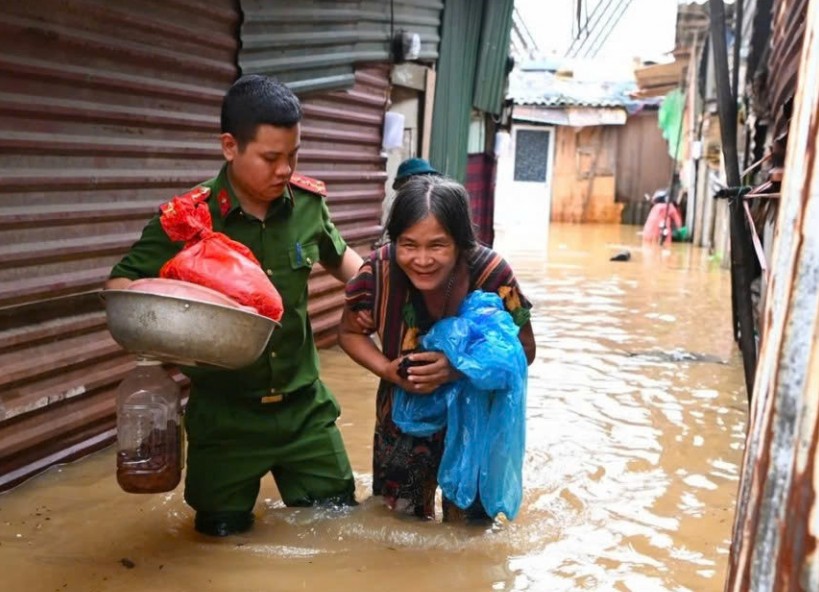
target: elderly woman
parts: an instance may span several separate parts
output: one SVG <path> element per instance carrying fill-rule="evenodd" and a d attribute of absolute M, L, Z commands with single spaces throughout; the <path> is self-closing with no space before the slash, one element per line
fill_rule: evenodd
<path fill-rule="evenodd" d="M 442 353 L 417 351 L 419 340 L 437 320 L 456 314 L 467 293 L 477 290 L 497 293 L 520 329 L 519 336 L 529 364 L 535 356 L 535 344 L 529 315 L 531 305 L 521 292 L 511 268 L 499 254 L 477 243 L 471 221 L 467 192 L 462 185 L 440 176 L 418 176 L 410 179 L 398 190 L 386 226 L 388 243 L 371 253 L 357 275 L 347 283 L 346 302 L 339 335 L 340 345 L 355 361 L 381 378 L 377 392 L 373 463 L 373 493 L 384 497 L 389 507 L 424 518 L 433 518 L 438 469 L 443 451 L 444 432 L 421 438 L 402 433 L 392 420 L 393 397 L 396 386 L 418 395 L 429 394 L 443 384 L 457 379 L 458 375 Z M 443 519 L 451 521 L 462 514 L 449 500 L 443 499 Z M 486 517 L 477 501 L 466 513 L 467 518 Z M 380 350 L 369 335 L 373 328 L 383 344 Z M 402 361 L 406 356 L 413 364 L 404 372 Z"/>

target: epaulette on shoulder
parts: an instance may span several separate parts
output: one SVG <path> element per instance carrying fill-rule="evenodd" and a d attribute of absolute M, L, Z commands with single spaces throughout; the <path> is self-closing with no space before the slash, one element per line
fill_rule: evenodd
<path fill-rule="evenodd" d="M 190 200 L 195 204 L 206 201 L 211 193 L 211 188 L 204 186 L 198 186 L 188 191 L 175 196 L 168 201 L 159 206 L 159 211 L 160 213 L 164 212 L 166 208 L 171 207 L 171 204 L 178 200 L 185 201 Z"/>
<path fill-rule="evenodd" d="M 195 202 L 207 200 L 206 199 L 210 196 L 211 190 L 209 187 L 203 186 L 198 186 L 186 193 L 181 194 L 179 197 L 185 198 L 189 198 Z"/>
<path fill-rule="evenodd" d="M 290 177 L 290 183 L 294 186 L 299 188 L 319 195 L 323 197 L 327 196 L 326 186 L 324 182 L 316 179 L 295 173 Z"/>

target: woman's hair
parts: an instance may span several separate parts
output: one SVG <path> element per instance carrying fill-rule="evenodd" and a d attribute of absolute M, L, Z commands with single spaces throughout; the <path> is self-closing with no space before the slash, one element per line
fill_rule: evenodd
<path fill-rule="evenodd" d="M 390 241 L 395 242 L 402 233 L 428 216 L 432 214 L 453 239 L 458 250 L 463 253 L 468 253 L 478 245 L 470 213 L 469 199 L 466 189 L 459 183 L 451 179 L 436 175 L 426 175 L 411 177 L 396 193 L 386 225 L 386 232 Z"/>

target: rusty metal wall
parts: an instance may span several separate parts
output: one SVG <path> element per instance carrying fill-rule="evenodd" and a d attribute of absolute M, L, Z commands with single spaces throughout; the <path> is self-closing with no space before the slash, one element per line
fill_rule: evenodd
<path fill-rule="evenodd" d="M 616 200 L 620 202 L 640 204 L 646 202 L 644 195 L 669 186 L 673 164 L 668 152 L 668 148 L 658 124 L 657 110 L 640 112 L 627 118 L 626 125 L 617 128 L 616 186 L 615 190 Z"/>
<path fill-rule="evenodd" d="M 400 30 L 417 33 L 421 42 L 419 60 L 437 60 L 440 37 L 439 31 L 444 0 L 299 0 L 240 0 L 243 17 L 239 63 L 243 73 L 262 73 L 276 76 L 299 93 L 351 87 L 354 83 L 354 64 L 370 62 L 388 62 L 391 58 L 391 33 Z"/>
<path fill-rule="evenodd" d="M 817 553 L 817 446 L 819 442 L 819 236 L 816 231 L 819 226 L 819 121 L 816 116 L 819 105 L 819 0 L 811 0 L 807 13 L 804 50 L 793 71 L 798 81 L 790 129 L 764 316 L 765 325 L 758 364 L 729 565 L 727 592 L 790 592 L 819 590 L 819 557 Z M 782 31 L 777 29 L 775 35 L 781 39 Z"/>
<path fill-rule="evenodd" d="M 808 0 L 774 0 L 771 42 L 768 63 L 768 84 L 767 99 L 773 121 L 772 136 L 776 140 L 788 131 L 793 97 L 796 91 L 799 60 L 805 29 Z"/>
<path fill-rule="evenodd" d="M 132 362 L 110 338 L 96 293 L 114 262 L 133 241 L 156 206 L 175 192 L 212 176 L 222 163 L 217 141 L 221 96 L 236 76 L 239 12 L 232 0 L 146 0 L 123 2 L 100 0 L 5 0 L 0 8 L 0 369 L 0 491 L 51 464 L 72 458 L 111 442 L 114 424 L 113 392 Z"/>
<path fill-rule="evenodd" d="M 389 65 L 368 65 L 355 68 L 355 84 L 352 89 L 308 95 L 303 101 L 304 119 L 298 169 L 301 173 L 318 178 L 327 184 L 328 202 L 336 225 L 349 244 L 362 253 L 367 253 L 381 232 L 382 203 L 385 196 L 386 160 L 381 151 L 383 121 L 389 95 Z M 343 301 L 342 284 L 322 271 L 317 271 L 310 285 L 310 313 L 317 344 L 322 347 L 336 342 L 335 334 Z"/>

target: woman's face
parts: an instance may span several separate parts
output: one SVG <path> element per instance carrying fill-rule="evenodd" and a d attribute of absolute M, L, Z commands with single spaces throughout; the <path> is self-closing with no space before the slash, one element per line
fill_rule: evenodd
<path fill-rule="evenodd" d="M 457 262 L 458 251 L 452 236 L 446 231 L 434 216 L 431 214 L 403 232 L 396 241 L 396 258 L 398 264 L 415 287 L 422 291 L 430 291 L 445 285 Z"/>

